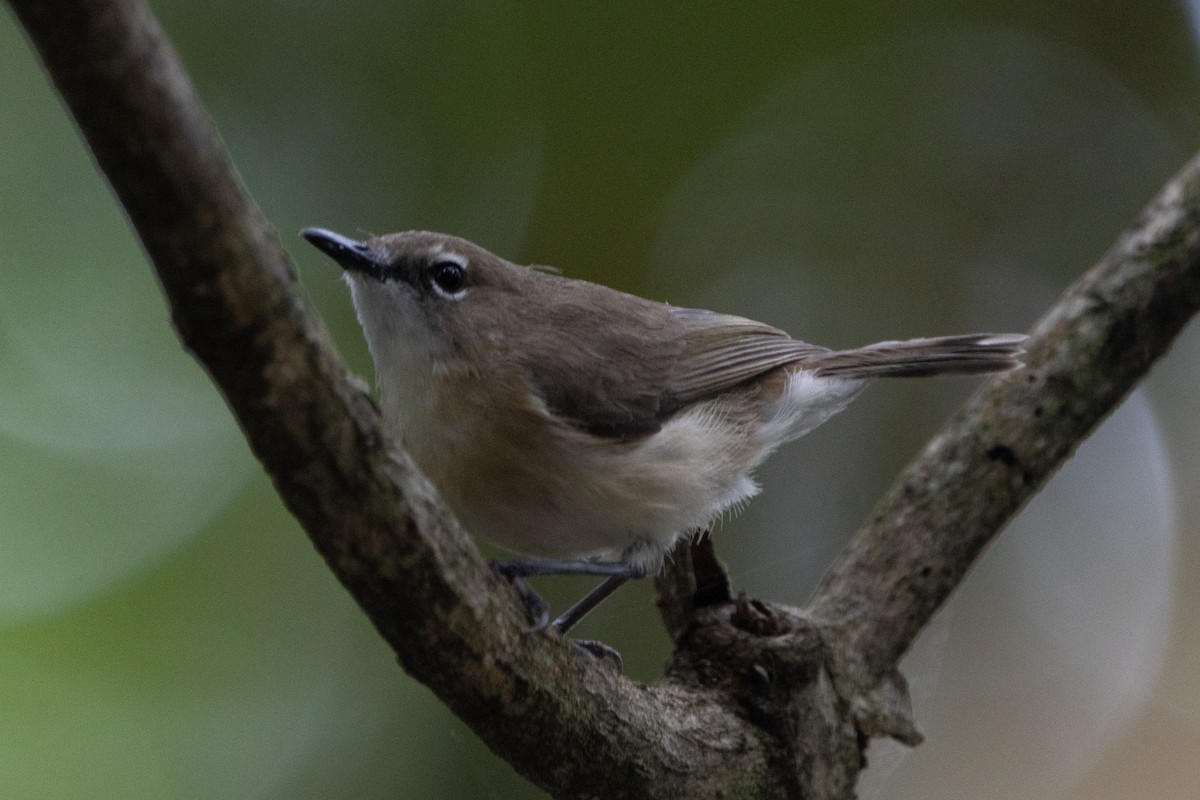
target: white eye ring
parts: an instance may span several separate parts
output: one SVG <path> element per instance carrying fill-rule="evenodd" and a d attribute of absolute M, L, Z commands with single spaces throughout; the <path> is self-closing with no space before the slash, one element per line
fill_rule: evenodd
<path fill-rule="evenodd" d="M 468 281 L 468 273 L 466 261 L 454 254 L 441 253 L 433 257 L 426 271 L 427 284 L 442 297 L 449 300 L 459 300 L 465 295 Z"/>

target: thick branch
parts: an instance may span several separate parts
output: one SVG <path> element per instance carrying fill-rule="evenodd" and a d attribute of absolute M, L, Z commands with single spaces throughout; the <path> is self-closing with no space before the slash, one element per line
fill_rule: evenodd
<path fill-rule="evenodd" d="M 763 761 L 755 730 L 712 698 L 640 687 L 551 636 L 527 636 L 514 593 L 488 570 L 475 547 L 443 510 L 432 488 L 384 435 L 375 406 L 342 366 L 302 295 L 278 238 L 244 191 L 176 55 L 144 3 L 130 0 L 11 0 L 14 9 L 128 215 L 155 267 L 181 338 L 215 381 L 285 502 L 412 675 L 428 685 L 493 748 L 535 781 L 561 796 L 698 797 L 694 781 L 721 778 L 730 766 L 749 775 Z"/>
<path fill-rule="evenodd" d="M 1036 327 L 1029 342 L 1025 368 L 999 376 L 975 396 L 907 468 L 821 584 L 811 605 L 816 617 L 841 629 L 838 650 L 851 660 L 846 666 L 859 689 L 872 686 L 890 674 L 903 654 L 992 538 L 1073 452 L 1080 442 L 1124 399 L 1200 306 L 1200 158 L 1196 158 L 1174 177 L 1103 258 L 1073 286 Z"/>

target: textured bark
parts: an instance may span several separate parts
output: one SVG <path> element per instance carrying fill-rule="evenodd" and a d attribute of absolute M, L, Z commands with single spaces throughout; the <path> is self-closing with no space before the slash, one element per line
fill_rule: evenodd
<path fill-rule="evenodd" d="M 850 797 L 867 735 L 919 741 L 896 662 L 989 540 L 1139 379 L 1200 303 L 1200 161 L 1190 163 L 1093 271 L 1082 279 L 1034 332 L 1026 369 L 1001 376 L 984 388 L 902 476 L 803 612 L 731 596 L 726 577 L 705 545 L 678 554 L 673 569 L 660 582 L 660 604 L 678 650 L 662 682 L 644 687 L 554 635 L 527 635 L 515 593 L 492 573 L 409 459 L 386 438 L 372 400 L 343 368 L 300 290 L 279 241 L 244 190 L 170 45 L 143 3 L 130 0 L 9 0 L 122 204 L 157 271 L 181 338 L 216 383 L 285 502 L 411 675 L 428 685 L 499 754 L 554 796 L 575 798 Z"/>
<path fill-rule="evenodd" d="M 1200 307 L 1200 158 L 1194 158 L 1159 194 L 1097 264 L 1073 285 L 1035 328 L 1028 343 L 1024 369 L 1001 375 L 968 402 L 905 470 L 821 584 L 810 607 L 819 619 L 840 631 L 838 651 L 848 659 L 842 666 L 855 687 L 869 686 L 890 672 L 924 625 L 965 574 L 986 545 L 1136 385 Z"/>

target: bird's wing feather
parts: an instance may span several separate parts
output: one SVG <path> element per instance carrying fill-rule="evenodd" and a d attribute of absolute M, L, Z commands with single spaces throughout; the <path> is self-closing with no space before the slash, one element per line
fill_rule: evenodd
<path fill-rule="evenodd" d="M 685 345 L 671 376 L 668 388 L 680 404 L 686 404 L 726 390 L 780 366 L 827 354 L 829 349 L 793 339 L 783 331 L 760 322 L 700 309 L 673 308 L 673 315 L 683 324 Z"/>
<path fill-rule="evenodd" d="M 668 391 L 670 375 L 684 348 L 683 327 L 666 305 L 577 280 L 571 288 L 558 286 L 567 279 L 547 276 L 539 301 L 521 310 L 529 324 L 519 326 L 527 333 L 516 348 L 533 388 L 553 414 L 572 425 L 599 437 L 630 439 L 654 433 L 678 406 Z"/>
<path fill-rule="evenodd" d="M 573 289 L 548 296 L 539 308 L 530 308 L 529 336 L 519 349 L 534 388 L 553 414 L 588 433 L 609 438 L 631 439 L 654 433 L 680 408 L 738 385 L 782 365 L 830 352 L 825 348 L 794 340 L 781 330 L 747 319 L 699 309 L 676 308 L 581 281 Z"/>

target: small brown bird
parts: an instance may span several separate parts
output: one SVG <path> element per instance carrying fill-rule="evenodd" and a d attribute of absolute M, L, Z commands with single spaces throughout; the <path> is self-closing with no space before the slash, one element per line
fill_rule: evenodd
<path fill-rule="evenodd" d="M 553 623 L 564 632 L 625 580 L 655 572 L 676 540 L 706 529 L 715 518 L 759 492 L 751 473 L 775 448 L 812 430 L 845 407 L 874 378 L 1003 371 L 1018 366 L 1024 335 L 975 334 L 879 343 L 840 352 L 800 341 L 765 323 L 705 310 L 673 307 L 538 268 L 517 266 L 461 238 L 430 232 L 395 233 L 359 242 L 322 229 L 308 228 L 301 235 L 343 267 L 374 363 L 384 416 L 466 528 L 526 556 L 498 566 L 507 575 L 587 574 L 607 576 L 605 582 Z"/>

